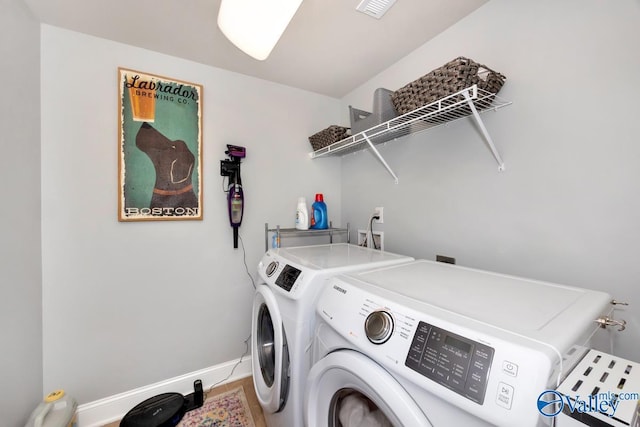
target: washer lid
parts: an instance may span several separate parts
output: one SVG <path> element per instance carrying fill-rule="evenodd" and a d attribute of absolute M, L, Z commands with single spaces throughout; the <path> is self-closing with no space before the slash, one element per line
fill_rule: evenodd
<path fill-rule="evenodd" d="M 553 324 L 563 312 L 566 321 L 567 312 L 576 315 L 576 321 L 584 315 L 584 311 L 589 312 L 599 310 L 612 299 L 609 295 L 601 292 L 549 283 L 430 261 L 421 260 L 409 263 L 349 275 L 360 280 L 378 287 L 420 302 L 426 303 L 469 318 L 503 328 L 520 331 L 537 331 Z"/>
<path fill-rule="evenodd" d="M 321 270 L 334 269 L 339 270 L 351 266 L 376 263 L 386 263 L 395 262 L 403 260 L 410 261 L 414 258 L 405 256 L 344 243 L 337 244 L 306 246 L 282 248 L 276 250 L 279 256 L 307 268 L 315 270 Z"/>

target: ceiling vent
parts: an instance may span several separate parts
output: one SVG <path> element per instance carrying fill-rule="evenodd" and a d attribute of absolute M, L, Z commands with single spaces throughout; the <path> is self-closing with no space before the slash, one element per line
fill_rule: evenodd
<path fill-rule="evenodd" d="M 396 0 L 362 0 L 355 10 L 357 10 L 375 18 L 379 19 L 389 10 Z"/>

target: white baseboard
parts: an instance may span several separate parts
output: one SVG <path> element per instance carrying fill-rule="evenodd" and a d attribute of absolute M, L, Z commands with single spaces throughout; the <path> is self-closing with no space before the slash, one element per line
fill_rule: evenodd
<path fill-rule="evenodd" d="M 200 379 L 203 384 L 203 388 L 205 392 L 214 384 L 218 383 L 223 384 L 241 379 L 251 375 L 251 358 L 244 357 L 241 362 L 234 370 L 234 366 L 241 360 L 239 359 L 227 362 L 163 381 L 98 400 L 77 406 L 77 427 L 97 427 L 120 420 L 128 411 L 141 402 L 149 398 L 162 393 L 173 392 L 188 394 L 193 392 L 193 384 L 196 379 Z"/>

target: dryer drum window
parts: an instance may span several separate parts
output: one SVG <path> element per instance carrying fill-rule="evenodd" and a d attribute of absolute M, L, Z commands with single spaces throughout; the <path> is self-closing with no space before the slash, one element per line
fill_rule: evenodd
<path fill-rule="evenodd" d="M 275 353 L 274 330 L 272 319 L 266 304 L 262 304 L 257 317 L 257 332 L 258 355 L 261 372 L 266 385 L 269 387 L 273 386 L 275 374 Z"/>
<path fill-rule="evenodd" d="M 366 423 L 357 425 L 393 426 L 391 422 L 372 400 L 357 390 L 349 388 L 343 388 L 334 394 L 329 407 L 329 427 L 349 427 L 352 423 L 353 419 Z"/>

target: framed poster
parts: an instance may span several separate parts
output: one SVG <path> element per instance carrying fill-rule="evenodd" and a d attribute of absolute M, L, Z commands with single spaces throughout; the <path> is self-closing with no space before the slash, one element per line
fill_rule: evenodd
<path fill-rule="evenodd" d="M 202 86 L 195 84 L 128 69 L 118 68 L 119 94 L 119 212 L 118 221 L 171 220 L 202 220 Z"/>

